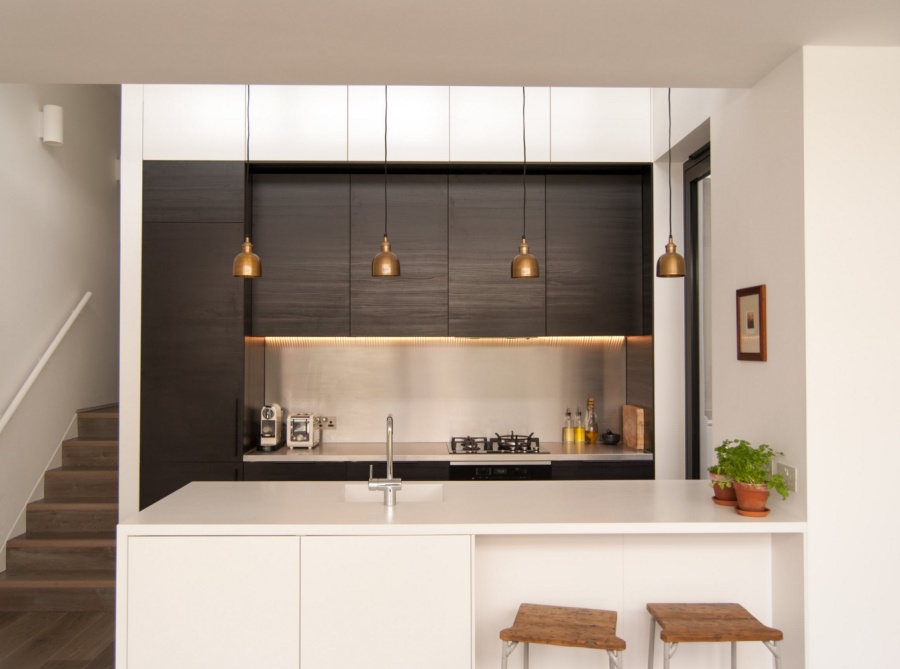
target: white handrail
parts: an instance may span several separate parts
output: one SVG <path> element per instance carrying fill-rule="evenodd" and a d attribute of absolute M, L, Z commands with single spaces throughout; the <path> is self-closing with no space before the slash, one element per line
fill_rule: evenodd
<path fill-rule="evenodd" d="M 92 293 L 88 290 L 72 312 L 31 372 L 14 398 L 0 419 L 0 432 L 2 432 L 21 402 L 68 331 L 87 303 L 92 298 Z"/>

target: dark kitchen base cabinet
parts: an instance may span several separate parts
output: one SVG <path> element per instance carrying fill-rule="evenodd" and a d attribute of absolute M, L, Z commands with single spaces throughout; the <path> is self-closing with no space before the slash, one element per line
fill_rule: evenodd
<path fill-rule="evenodd" d="M 552 480 L 654 480 L 654 463 L 651 459 L 646 461 L 553 461 L 552 466 Z"/>
<path fill-rule="evenodd" d="M 394 476 L 403 480 L 418 481 L 444 481 L 449 480 L 449 462 L 394 462 Z M 347 480 L 354 481 L 363 481 L 369 479 L 369 466 L 374 465 L 373 476 L 381 479 L 386 476 L 386 465 L 384 461 L 374 461 L 372 462 L 347 462 Z"/>
<path fill-rule="evenodd" d="M 280 462 L 245 462 L 243 466 L 244 480 L 257 481 L 339 481 L 346 480 L 346 462 L 288 463 Z"/>

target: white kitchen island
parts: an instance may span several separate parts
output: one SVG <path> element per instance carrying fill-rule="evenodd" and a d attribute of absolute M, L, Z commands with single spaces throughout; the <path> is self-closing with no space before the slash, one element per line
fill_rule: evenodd
<path fill-rule="evenodd" d="M 739 601 L 762 621 L 785 630 L 785 666 L 804 666 L 803 562 L 805 522 L 789 501 L 771 500 L 772 514 L 764 519 L 742 518 L 733 509 L 714 505 L 706 481 L 503 481 L 485 482 L 405 483 L 394 508 L 384 507 L 380 492 L 369 492 L 363 482 L 194 482 L 118 526 L 117 659 L 118 669 L 152 667 L 249 667 L 320 669 L 364 667 L 495 668 L 500 662 L 499 630 L 511 624 L 519 603 L 530 602 L 617 610 L 619 635 L 627 641 L 626 665 L 645 666 L 649 624 L 647 601 Z M 672 665 L 702 669 L 728 665 L 728 644 L 688 644 L 680 648 Z M 532 666 L 598 667 L 599 653 L 579 649 L 533 647 Z M 760 643 L 739 646 L 741 668 L 771 667 L 770 654 Z"/>

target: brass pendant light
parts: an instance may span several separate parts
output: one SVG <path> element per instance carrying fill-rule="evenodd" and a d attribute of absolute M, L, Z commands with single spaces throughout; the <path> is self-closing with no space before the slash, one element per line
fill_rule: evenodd
<path fill-rule="evenodd" d="M 538 278 L 540 275 L 538 262 L 535 256 L 530 253 L 525 233 L 526 217 L 527 188 L 526 183 L 527 155 L 525 128 L 525 108 L 526 98 L 525 88 L 523 85 L 523 104 L 522 108 L 523 128 L 523 233 L 518 255 L 513 260 L 511 266 L 511 278 Z"/>
<path fill-rule="evenodd" d="M 672 187 L 671 166 L 671 87 L 668 91 L 668 187 L 669 209 L 668 213 L 669 219 L 669 237 L 665 253 L 659 257 L 657 264 L 657 277 L 664 278 L 677 278 L 685 276 L 685 262 L 683 256 L 677 253 L 672 234 L 672 196 L 671 191 Z"/>
<path fill-rule="evenodd" d="M 246 237 L 242 247 L 242 252 L 235 257 L 233 264 L 233 276 L 243 278 L 257 278 L 261 276 L 261 262 L 259 256 L 252 252 L 252 245 L 249 237 Z"/>
<path fill-rule="evenodd" d="M 384 169 L 384 236 L 381 245 L 381 250 L 374 258 L 372 264 L 372 277 L 393 277 L 400 276 L 400 267 L 398 257 L 391 251 L 391 247 L 387 233 L 387 114 L 387 85 L 385 85 L 385 114 Z"/>
<path fill-rule="evenodd" d="M 252 246 L 249 235 L 242 245 L 242 252 L 235 257 L 233 263 L 233 277 L 253 279 L 261 276 L 261 262 L 259 256 L 252 252 Z M 250 89 L 248 84 L 246 102 L 247 100 L 246 155 L 246 159 L 249 163 L 249 101 Z"/>

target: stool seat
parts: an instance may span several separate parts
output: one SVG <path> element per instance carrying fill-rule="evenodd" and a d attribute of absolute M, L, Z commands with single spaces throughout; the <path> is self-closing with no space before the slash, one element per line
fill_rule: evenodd
<path fill-rule="evenodd" d="M 520 606 L 512 627 L 501 630 L 500 637 L 503 641 L 586 648 L 613 651 L 624 651 L 626 647 L 625 641 L 616 635 L 617 612 L 610 611 L 523 603 Z"/>
<path fill-rule="evenodd" d="M 740 605 L 733 603 L 699 604 L 664 604 L 652 603 L 647 605 L 647 609 L 661 628 L 660 639 L 666 643 L 697 642 L 782 641 L 783 631 L 765 626 Z"/>

